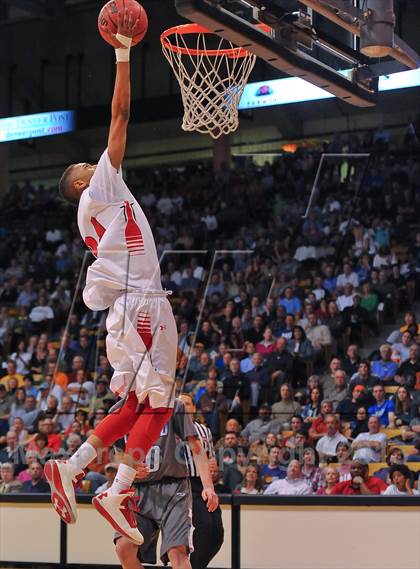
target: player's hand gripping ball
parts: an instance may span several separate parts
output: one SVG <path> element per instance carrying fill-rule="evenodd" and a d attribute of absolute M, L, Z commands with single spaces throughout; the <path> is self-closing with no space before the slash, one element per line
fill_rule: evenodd
<path fill-rule="evenodd" d="M 148 19 L 147 14 L 142 5 L 135 0 L 110 0 L 102 8 L 98 18 L 98 29 L 103 39 L 115 48 L 122 47 L 120 43 L 116 40 L 115 35 L 117 34 L 119 17 L 121 18 L 127 11 L 130 15 L 133 22 L 137 23 L 132 31 L 132 45 L 135 45 L 143 39 L 148 29 Z"/>

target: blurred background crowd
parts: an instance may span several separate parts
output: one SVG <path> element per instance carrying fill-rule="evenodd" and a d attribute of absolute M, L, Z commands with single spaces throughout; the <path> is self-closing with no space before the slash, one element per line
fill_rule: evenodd
<path fill-rule="evenodd" d="M 212 470 L 217 490 L 222 493 L 273 494 L 416 494 L 420 462 L 420 328 L 416 316 L 420 269 L 420 169 L 417 150 L 408 136 L 399 146 L 382 129 L 362 135 L 337 136 L 322 148 L 301 148 L 265 163 L 241 157 L 215 175 L 210 163 L 195 163 L 176 168 L 128 170 L 126 181 L 145 211 L 154 232 L 161 263 L 163 287 L 173 291 L 171 298 L 179 333 L 176 392 L 190 394 L 197 419 L 211 427 L 215 448 Z M 12 187 L 2 201 L 0 215 L 0 492 L 48 492 L 42 469 L 47 458 L 72 454 L 116 401 L 108 386 L 112 373 L 105 351 L 105 313 L 87 311 L 81 296 L 86 267 L 92 260 L 78 235 L 74 209 L 59 201 L 56 188 L 36 187 L 30 181 Z M 100 492 L 115 477 L 117 456 L 109 448 L 90 465 L 78 491 L 88 493 Z M 308 215 L 304 216 L 322 152 L 372 152 L 370 159 L 344 158 L 325 161 Z"/>

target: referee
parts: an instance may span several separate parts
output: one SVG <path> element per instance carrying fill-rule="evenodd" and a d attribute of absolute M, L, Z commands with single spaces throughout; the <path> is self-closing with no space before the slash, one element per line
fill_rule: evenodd
<path fill-rule="evenodd" d="M 193 501 L 193 524 L 194 528 L 193 539 L 194 550 L 190 558 L 192 569 L 205 569 L 221 548 L 224 538 L 224 531 L 220 506 L 213 512 L 208 511 L 202 497 L 203 487 L 192 454 L 191 449 L 186 444 L 186 452 L 187 464 L 190 475 Z M 212 439 L 212 433 L 208 427 L 194 420 L 194 425 L 198 435 L 199 440 L 209 459 L 215 456 Z M 190 414 L 191 418 L 194 418 L 196 410 L 192 397 L 188 394 L 182 394 L 180 398 L 184 404 L 186 412 Z"/>

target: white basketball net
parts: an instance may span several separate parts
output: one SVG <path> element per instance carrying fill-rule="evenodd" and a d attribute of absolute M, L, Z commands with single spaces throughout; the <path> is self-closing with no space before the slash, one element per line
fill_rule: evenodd
<path fill-rule="evenodd" d="M 230 42 L 213 34 L 204 33 L 184 34 L 175 31 L 162 42 L 163 53 L 174 71 L 180 86 L 184 108 L 184 114 L 182 128 L 186 131 L 195 131 L 209 135 L 215 139 L 235 131 L 239 125 L 238 106 L 245 87 L 256 60 L 255 55 L 234 45 Z M 206 49 L 210 38 L 217 38 L 217 47 L 210 49 Z M 227 51 L 232 53 L 227 55 Z"/>

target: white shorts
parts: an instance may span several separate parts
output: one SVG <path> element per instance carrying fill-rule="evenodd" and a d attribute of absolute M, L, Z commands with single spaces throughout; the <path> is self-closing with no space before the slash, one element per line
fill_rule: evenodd
<path fill-rule="evenodd" d="M 112 391 L 122 397 L 130 391 L 135 391 L 140 404 L 148 396 L 151 408 L 174 407 L 176 362 L 178 337 L 176 325 L 171 306 L 165 292 L 148 293 L 136 292 L 128 292 L 118 297 L 110 308 L 106 323 L 108 334 L 106 339 L 107 355 L 111 365 L 115 369 L 110 386 Z"/>

